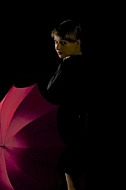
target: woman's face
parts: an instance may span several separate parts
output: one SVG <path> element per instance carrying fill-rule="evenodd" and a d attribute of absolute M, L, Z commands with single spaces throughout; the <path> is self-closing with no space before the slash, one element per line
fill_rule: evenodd
<path fill-rule="evenodd" d="M 60 58 L 64 58 L 74 55 L 78 54 L 78 51 L 80 51 L 80 44 L 79 40 L 72 42 L 70 42 L 61 38 L 60 36 L 54 35 L 55 49 L 59 57 Z"/>

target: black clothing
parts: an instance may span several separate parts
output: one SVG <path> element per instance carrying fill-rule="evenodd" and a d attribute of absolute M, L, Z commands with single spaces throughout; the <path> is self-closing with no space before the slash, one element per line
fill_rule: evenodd
<path fill-rule="evenodd" d="M 48 90 L 46 85 L 44 92 L 41 88 L 41 83 L 39 87 L 40 91 L 44 94 L 42 95 L 51 102 L 59 105 L 58 115 L 57 113 L 58 129 L 59 133 L 63 141 L 66 143 L 67 147 L 63 154 L 59 163 L 59 166 L 62 172 L 70 174 L 73 178 L 77 179 L 84 175 L 85 171 L 86 159 L 86 150 L 85 143 L 86 137 L 85 139 L 89 111 L 90 107 L 89 102 L 90 104 L 90 95 L 89 91 L 90 87 L 89 82 L 89 71 L 88 67 L 89 67 L 86 56 L 81 55 L 75 55 L 65 60 L 61 63 L 60 68 L 53 77 L 53 81 Z"/>

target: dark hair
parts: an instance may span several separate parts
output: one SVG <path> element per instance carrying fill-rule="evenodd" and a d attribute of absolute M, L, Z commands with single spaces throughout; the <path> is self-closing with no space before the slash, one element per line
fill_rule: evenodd
<path fill-rule="evenodd" d="M 52 30 L 51 35 L 52 38 L 54 38 L 54 35 L 58 35 L 59 36 L 63 39 L 71 42 L 74 41 L 78 40 L 79 38 L 81 41 L 82 35 L 81 26 L 79 22 L 74 20 L 69 19 L 67 20 L 66 20 L 62 22 L 56 27 Z"/>

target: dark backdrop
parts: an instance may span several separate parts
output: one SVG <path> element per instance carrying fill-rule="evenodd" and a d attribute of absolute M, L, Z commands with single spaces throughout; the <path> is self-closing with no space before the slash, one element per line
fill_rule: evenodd
<path fill-rule="evenodd" d="M 96 158 L 96 164 L 91 162 L 94 167 L 89 175 L 91 175 L 92 183 L 97 190 L 99 185 L 102 189 L 107 186 L 107 190 L 110 182 L 112 182 L 111 190 L 116 183 L 117 186 L 118 177 L 121 172 L 117 172 L 118 164 L 117 155 L 120 155 L 120 151 L 118 151 L 117 147 L 121 148 L 116 140 L 119 139 L 119 131 L 121 120 L 119 116 L 122 112 L 119 106 L 121 99 L 122 101 L 121 86 L 122 82 L 121 77 L 120 70 L 121 59 L 119 55 L 119 51 L 120 47 L 117 41 L 121 38 L 121 34 L 117 32 L 121 29 L 118 24 L 120 21 L 118 16 L 119 12 L 118 5 L 115 9 L 114 2 L 112 5 L 103 3 L 90 2 L 87 4 L 83 2 L 75 1 L 68 5 L 68 1 L 51 2 L 42 2 L 40 5 L 32 3 L 26 5 L 26 3 L 12 4 L 12 2 L 3 6 L 1 4 L 1 36 L 0 40 L 1 44 L 0 75 L 0 100 L 2 99 L 13 83 L 13 79 L 23 81 L 21 80 L 28 81 L 35 79 L 40 75 L 45 79 L 48 73 L 56 66 L 57 57 L 55 53 L 52 41 L 50 37 L 50 32 L 56 24 L 65 19 L 72 18 L 76 18 L 80 20 L 85 30 L 84 34 L 85 36 L 86 47 L 87 53 L 92 60 L 92 65 L 94 65 L 94 71 L 91 80 L 96 82 L 98 88 L 96 102 L 96 107 L 94 107 L 94 119 L 97 120 L 94 126 L 98 127 L 93 129 L 91 142 L 97 151 L 92 154 L 91 158 Z M 99 180 L 99 184 L 94 185 L 98 178 Z"/>
<path fill-rule="evenodd" d="M 85 46 L 88 54 L 92 56 L 96 55 L 97 49 L 99 47 L 98 43 L 99 23 L 100 25 L 99 18 L 97 14 L 97 6 L 89 5 L 83 5 L 78 2 L 78 5 L 73 4 L 65 6 L 65 1 L 63 5 L 56 5 L 49 2 L 48 5 L 26 4 L 20 4 L 15 5 L 11 4 L 7 4 L 2 7 L 1 28 L 1 60 L 0 69 L 2 73 L 0 76 L 0 88 L 2 93 L 2 89 L 7 88 L 13 83 L 13 78 L 18 78 L 17 80 L 24 78 L 29 80 L 40 75 L 45 79 L 47 74 L 56 66 L 57 62 L 57 56 L 54 49 L 54 45 L 50 35 L 51 30 L 60 22 L 66 19 L 73 18 L 78 19 L 81 23 L 84 30 Z"/>

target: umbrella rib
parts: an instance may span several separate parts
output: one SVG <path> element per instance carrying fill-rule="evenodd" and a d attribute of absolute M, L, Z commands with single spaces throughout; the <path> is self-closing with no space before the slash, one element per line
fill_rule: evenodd
<path fill-rule="evenodd" d="M 40 118 L 40 117 L 45 116 L 54 110 L 54 108 L 51 108 L 51 109 L 43 114 L 39 115 L 36 119 L 33 120 L 35 121 Z M 15 135 L 19 133 L 24 127 L 28 126 L 31 122 L 31 119 L 27 124 L 18 130 L 15 134 Z M 6 143 L 10 141 L 13 137 L 13 134 L 6 142 Z M 5 139 L 7 135 L 8 134 L 6 134 Z M 12 116 L 12 118 L 11 121 L 13 118 Z M 45 129 L 44 131 L 46 131 Z M 47 130 L 48 130 L 48 129 L 47 128 Z"/>

